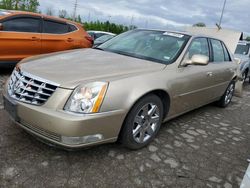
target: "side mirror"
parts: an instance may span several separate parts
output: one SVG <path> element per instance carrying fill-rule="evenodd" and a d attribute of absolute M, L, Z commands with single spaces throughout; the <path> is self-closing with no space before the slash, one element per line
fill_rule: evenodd
<path fill-rule="evenodd" d="M 0 23 L 0 31 L 4 30 L 3 29 L 3 25 L 4 24 Z"/>
<path fill-rule="evenodd" d="M 198 54 L 194 55 L 193 55 L 191 59 L 192 60 L 187 60 L 184 64 L 184 66 L 193 65 L 202 65 L 204 66 L 208 64 L 209 62 L 209 57 L 204 55 Z"/>

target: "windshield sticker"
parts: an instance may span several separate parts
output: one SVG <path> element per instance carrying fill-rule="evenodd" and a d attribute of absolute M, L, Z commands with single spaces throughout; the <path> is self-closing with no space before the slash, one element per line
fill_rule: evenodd
<path fill-rule="evenodd" d="M 185 36 L 183 34 L 173 33 L 169 32 L 166 32 L 162 34 L 165 35 L 176 37 L 178 38 L 182 38 Z"/>

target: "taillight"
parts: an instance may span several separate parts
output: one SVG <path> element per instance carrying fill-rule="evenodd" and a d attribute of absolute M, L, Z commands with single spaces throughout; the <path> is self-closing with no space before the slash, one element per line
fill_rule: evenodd
<path fill-rule="evenodd" d="M 86 38 L 86 39 L 91 42 L 92 46 L 94 43 L 94 41 L 92 37 L 88 35 L 84 37 Z"/>

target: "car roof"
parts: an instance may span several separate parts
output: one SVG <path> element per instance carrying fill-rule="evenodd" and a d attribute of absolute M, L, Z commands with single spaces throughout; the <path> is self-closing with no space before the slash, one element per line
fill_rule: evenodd
<path fill-rule="evenodd" d="M 42 17 L 43 18 L 52 19 L 58 21 L 70 23 L 77 25 L 79 25 L 79 23 L 76 23 L 76 22 L 61 18 L 53 16 L 50 16 L 38 13 L 29 12 L 25 11 L 9 10 L 1 10 L 0 8 L 0 18 L 9 17 L 7 16 L 23 15 L 38 16 Z M 2 16 L 1 14 L 2 12 Z"/>

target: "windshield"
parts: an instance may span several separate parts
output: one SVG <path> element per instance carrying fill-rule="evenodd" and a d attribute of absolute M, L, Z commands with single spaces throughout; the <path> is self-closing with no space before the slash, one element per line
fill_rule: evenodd
<path fill-rule="evenodd" d="M 169 64 L 175 61 L 185 46 L 190 37 L 191 36 L 169 32 L 161 31 L 139 30 L 134 30 L 122 34 L 106 42 L 97 48 L 102 50 L 116 53 L 133 57 L 148 60 L 166 64 Z"/>
<path fill-rule="evenodd" d="M 249 45 L 247 44 L 238 44 L 236 49 L 235 54 L 247 55 L 249 51 Z"/>

